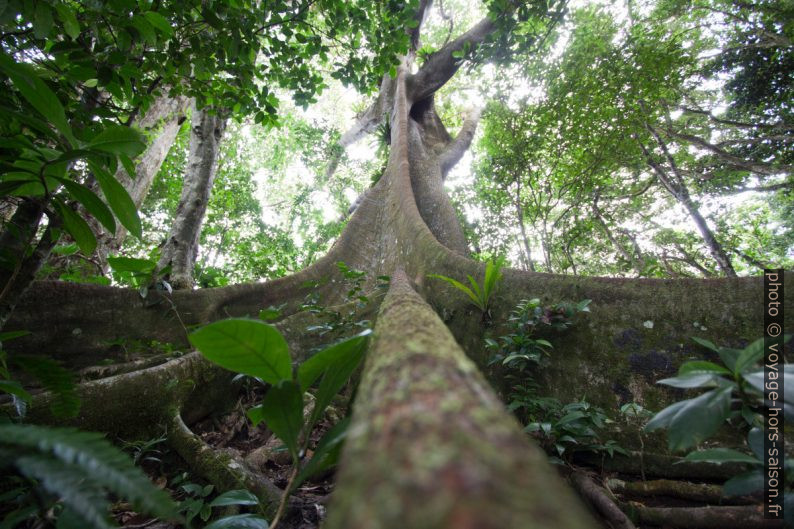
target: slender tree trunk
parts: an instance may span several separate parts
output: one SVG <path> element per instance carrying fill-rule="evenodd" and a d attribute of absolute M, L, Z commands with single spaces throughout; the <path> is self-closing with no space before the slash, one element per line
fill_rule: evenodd
<path fill-rule="evenodd" d="M 670 166 L 672 177 L 667 172 L 653 157 L 646 147 L 641 144 L 642 149 L 648 163 L 656 174 L 660 182 L 687 211 L 695 224 L 716 263 L 727 277 L 737 277 L 729 258 L 718 241 L 700 212 L 696 204 L 692 201 L 688 190 L 674 160 L 665 143 L 658 133 L 647 121 L 644 125 L 654 138 L 662 151 Z"/>
<path fill-rule="evenodd" d="M 219 144 L 226 126 L 226 117 L 218 113 L 213 114 L 209 108 L 200 110 L 194 109 L 193 113 L 189 153 L 182 192 L 171 231 L 163 248 L 158 267 L 162 270 L 170 265 L 169 282 L 174 289 L 190 289 L 194 286 L 193 270 L 197 257 L 200 233 L 218 163 Z"/>
<path fill-rule="evenodd" d="M 126 189 L 136 207 L 140 208 L 144 201 L 153 182 L 173 144 L 183 121 L 189 104 L 189 99 L 183 96 L 173 98 L 167 95 L 156 98 L 142 118 L 132 124 L 144 132 L 150 140 L 146 150 L 135 160 L 135 174 L 133 179 L 122 166 L 117 170 L 115 177 Z M 115 234 L 108 233 L 94 218 L 87 218 L 97 237 L 96 259 L 103 271 L 108 270 L 107 257 L 119 251 L 128 233 L 125 227 L 117 221 Z"/>
<path fill-rule="evenodd" d="M 520 184 L 518 180 L 516 182 L 516 190 L 515 205 L 517 218 L 520 230 L 523 249 L 529 270 L 533 272 L 536 271 L 534 263 L 532 258 L 531 249 L 525 226 L 523 210 L 520 200 Z"/>

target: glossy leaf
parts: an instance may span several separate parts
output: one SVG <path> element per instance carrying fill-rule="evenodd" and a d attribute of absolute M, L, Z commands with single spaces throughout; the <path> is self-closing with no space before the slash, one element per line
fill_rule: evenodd
<path fill-rule="evenodd" d="M 73 210 L 68 206 L 60 201 L 55 202 L 59 214 L 63 222 L 64 227 L 73 238 L 80 248 L 82 253 L 87 256 L 91 256 L 96 248 L 97 242 L 92 230 L 82 217 L 81 217 Z"/>
<path fill-rule="evenodd" d="M 756 465 L 763 463 L 751 455 L 727 448 L 713 448 L 689 453 L 683 460 L 694 462 L 705 462 L 718 464 L 725 463 L 744 463 Z"/>
<path fill-rule="evenodd" d="M 257 377 L 270 384 L 275 384 L 292 378 L 291 360 L 286 341 L 276 328 L 260 321 L 243 319 L 228 319 L 209 324 L 190 334 L 190 342 L 207 358 L 220 366 L 235 372 Z"/>
<path fill-rule="evenodd" d="M 122 225 L 138 238 L 142 238 L 142 228 L 140 219 L 135 204 L 124 187 L 100 165 L 90 160 L 88 164 L 98 182 L 106 200 Z"/>
<path fill-rule="evenodd" d="M 212 507 L 234 505 L 255 505 L 259 504 L 258 498 L 251 492 L 245 489 L 236 489 L 223 493 L 214 499 L 209 505 Z"/>
<path fill-rule="evenodd" d="M 303 393 L 297 383 L 290 381 L 283 381 L 277 385 L 272 386 L 265 395 L 260 406 L 250 409 L 248 415 L 255 425 L 262 419 L 267 426 L 278 438 L 284 442 L 294 460 L 298 458 L 298 446 L 299 438 L 303 425 Z"/>
<path fill-rule="evenodd" d="M 723 495 L 727 497 L 743 496 L 751 494 L 764 489 L 764 477 L 763 470 L 753 470 L 737 475 L 726 482 L 723 486 Z"/>
<path fill-rule="evenodd" d="M 105 203 L 92 191 L 83 185 L 66 178 L 57 179 L 62 183 L 69 194 L 86 208 L 86 211 L 96 218 L 111 234 L 115 234 L 116 226 L 115 219 L 112 213 Z"/>
<path fill-rule="evenodd" d="M 141 133 L 132 128 L 119 125 L 108 125 L 86 145 L 86 148 L 113 154 L 118 155 L 124 155 L 133 158 L 142 152 L 146 147 L 146 141 Z"/>
<path fill-rule="evenodd" d="M 373 331 L 367 330 L 359 334 L 336 344 L 317 353 L 304 362 L 299 366 L 297 375 L 301 388 L 304 392 L 325 372 L 336 363 L 345 362 L 348 357 L 363 354 L 366 348 L 368 337 Z"/>
<path fill-rule="evenodd" d="M 224 517 L 214 521 L 204 527 L 204 529 L 268 529 L 269 525 L 265 519 L 259 516 L 251 514 L 239 514 Z"/>
<path fill-rule="evenodd" d="M 293 490 L 300 486 L 306 479 L 333 466 L 337 463 L 346 436 L 350 421 L 350 417 L 345 417 L 327 431 L 317 444 L 314 454 L 311 459 L 300 471 L 296 477 L 293 486 Z"/>

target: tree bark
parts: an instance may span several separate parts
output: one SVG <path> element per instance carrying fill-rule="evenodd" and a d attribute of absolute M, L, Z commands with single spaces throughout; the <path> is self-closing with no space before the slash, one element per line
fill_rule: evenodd
<path fill-rule="evenodd" d="M 646 122 L 645 125 L 660 147 L 669 163 L 672 174 L 675 180 L 669 176 L 664 168 L 654 160 L 651 154 L 644 145 L 640 145 L 648 163 L 656 174 L 660 182 L 687 211 L 695 224 L 716 263 L 727 277 L 737 277 L 729 258 L 704 219 L 697 206 L 692 200 L 683 180 L 680 175 L 676 164 L 665 143 L 654 128 Z"/>
<path fill-rule="evenodd" d="M 192 122 L 190 144 L 184 184 L 171 231 L 162 251 L 158 267 L 161 271 L 170 265 L 169 282 L 174 289 L 190 289 L 194 286 L 193 269 L 197 258 L 200 232 L 218 164 L 219 145 L 226 126 L 226 118 L 218 113 L 214 113 L 208 108 L 198 110 L 194 108 Z"/>
<path fill-rule="evenodd" d="M 593 527 L 593 522 L 575 498 L 564 487 L 537 447 L 531 446 L 514 419 L 505 413 L 504 407 L 432 309 L 412 289 L 405 275 L 400 269 L 393 275 L 391 288 L 381 307 L 374 341 L 364 369 L 327 525 L 329 529 L 445 528 L 514 529 L 530 527 L 566 528 Z"/>

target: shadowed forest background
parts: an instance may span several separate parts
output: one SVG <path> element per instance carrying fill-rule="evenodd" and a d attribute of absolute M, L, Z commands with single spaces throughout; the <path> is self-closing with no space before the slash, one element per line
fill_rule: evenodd
<path fill-rule="evenodd" d="M 781 365 L 781 409 L 764 402 L 763 271 L 774 269 L 780 282 L 791 278 L 794 150 L 794 6 L 785 1 L 660 0 L 601 2 L 435 1 L 133 1 L 0 1 L 0 458 L 0 527 L 414 528 L 645 527 L 718 528 L 763 527 L 764 417 L 791 416 L 794 383 Z M 790 472 L 780 474 L 778 503 L 788 519 L 794 512 Z"/>

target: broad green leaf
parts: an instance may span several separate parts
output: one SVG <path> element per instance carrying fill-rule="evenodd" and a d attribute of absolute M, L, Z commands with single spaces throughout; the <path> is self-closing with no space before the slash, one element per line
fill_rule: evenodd
<path fill-rule="evenodd" d="M 307 479 L 315 474 L 333 466 L 337 463 L 350 421 L 350 417 L 345 417 L 327 431 L 317 444 L 314 454 L 310 461 L 302 468 L 296 477 L 292 490 L 296 489 Z"/>
<path fill-rule="evenodd" d="M 728 448 L 713 448 L 689 453 L 684 459 L 685 461 L 698 462 L 706 462 L 718 464 L 729 462 L 734 463 L 744 463 L 756 465 L 763 464 L 761 461 L 750 455 Z"/>
<path fill-rule="evenodd" d="M 366 344 L 361 342 L 352 342 L 344 352 L 339 354 L 337 358 L 325 371 L 316 394 L 315 406 L 309 420 L 309 428 L 313 427 L 317 420 L 322 417 L 328 405 L 350 378 L 352 374 L 362 361 L 366 350 Z"/>
<path fill-rule="evenodd" d="M 4 53 L 0 51 L 0 70 L 6 73 L 22 96 L 47 120 L 52 123 L 55 127 L 69 142 L 73 147 L 77 147 L 77 142 L 67 121 L 64 108 L 55 94 L 36 74 L 31 66 L 16 63 L 13 59 Z"/>
<path fill-rule="evenodd" d="M 304 392 L 325 372 L 336 363 L 345 362 L 346 358 L 363 353 L 365 351 L 368 337 L 373 331 L 367 330 L 359 334 L 318 352 L 299 366 L 297 376 L 299 382 Z"/>
<path fill-rule="evenodd" d="M 142 228 L 140 219 L 135 204 L 124 187 L 103 167 L 99 164 L 89 160 L 88 165 L 98 182 L 105 198 L 118 219 L 124 227 L 128 229 L 132 234 L 140 239 L 142 236 Z"/>
<path fill-rule="evenodd" d="M 772 383 L 777 382 L 777 390 L 779 393 L 782 386 L 783 392 L 782 398 L 785 403 L 794 404 L 794 388 L 791 386 L 794 385 L 794 374 L 787 371 L 778 371 L 778 376 L 777 380 L 769 380 L 770 390 L 772 390 Z M 763 394 L 765 390 L 765 371 L 757 371 L 757 372 L 746 374 L 743 377 L 748 384 L 759 392 Z"/>
<path fill-rule="evenodd" d="M 157 263 L 151 260 L 138 258 L 120 257 L 108 257 L 108 263 L 113 270 L 117 272 L 145 273 L 149 273 L 153 271 Z"/>
<path fill-rule="evenodd" d="M 209 324 L 190 334 L 190 342 L 209 360 L 229 370 L 260 378 L 264 381 L 273 385 L 292 378 L 291 360 L 286 341 L 276 328 L 260 321 L 243 319 L 228 319 Z"/>
<path fill-rule="evenodd" d="M 719 377 L 715 373 L 709 372 L 704 373 L 700 372 L 688 372 L 681 376 L 671 378 L 661 379 L 657 383 L 679 388 L 693 388 L 711 386 L 715 385 L 716 381 Z"/>
<path fill-rule="evenodd" d="M 763 470 L 759 469 L 749 471 L 738 475 L 727 481 L 723 486 L 723 495 L 727 497 L 744 496 L 764 489 L 764 477 Z"/>
<path fill-rule="evenodd" d="M 719 348 L 712 342 L 708 340 L 697 337 L 691 337 L 691 339 L 700 345 L 709 349 L 715 352 L 719 353 Z"/>
<path fill-rule="evenodd" d="M 85 148 L 118 155 L 125 155 L 133 158 L 145 150 L 146 146 L 146 141 L 142 134 L 133 128 L 120 125 L 108 125 L 91 140 Z"/>
<path fill-rule="evenodd" d="M 753 342 L 743 349 L 736 360 L 734 367 L 734 372 L 741 373 L 754 366 L 764 358 L 764 338 L 761 338 Z"/>
<path fill-rule="evenodd" d="M 111 234 L 115 234 L 116 226 L 115 219 L 112 213 L 105 203 L 92 191 L 88 188 L 67 178 L 59 178 L 58 180 L 63 184 L 69 194 L 86 208 L 86 211 L 96 218 Z"/>
<path fill-rule="evenodd" d="M 153 11 L 145 12 L 144 16 L 149 23 L 158 30 L 162 33 L 169 39 L 173 31 L 170 23 L 165 17 L 158 13 Z"/>
<path fill-rule="evenodd" d="M 239 514 L 224 517 L 212 522 L 204 527 L 204 529 L 268 529 L 269 525 L 266 519 L 259 516 L 251 514 Z"/>
<path fill-rule="evenodd" d="M 731 371 L 735 372 L 735 366 L 739 356 L 741 355 L 741 350 L 737 349 L 729 348 L 725 347 L 721 347 L 718 353 L 722 361 Z"/>
<path fill-rule="evenodd" d="M 134 28 L 138 31 L 145 42 L 153 46 L 157 44 L 157 38 L 151 23 L 144 17 L 136 14 L 132 19 L 131 22 Z"/>
<path fill-rule="evenodd" d="M 26 330 L 20 330 L 16 331 L 12 331 L 0 332 L 0 344 L 2 342 L 31 334 L 31 332 Z"/>
<path fill-rule="evenodd" d="M 259 500 L 254 494 L 247 490 L 243 489 L 238 489 L 225 492 L 214 499 L 209 505 L 212 507 L 234 505 L 255 505 L 259 504 Z"/>
<path fill-rule="evenodd" d="M 33 31 L 35 36 L 40 39 L 45 39 L 49 34 L 54 24 L 52 11 L 49 5 L 44 2 L 37 2 L 34 13 L 33 24 Z"/>
<path fill-rule="evenodd" d="M 764 433 L 762 428 L 754 427 L 748 432 L 747 439 L 748 444 L 753 453 L 759 460 L 763 461 L 764 457 Z"/>
<path fill-rule="evenodd" d="M 32 398 L 31 394 L 24 389 L 18 381 L 10 380 L 0 380 L 0 391 L 9 394 L 14 395 L 18 397 L 24 401 L 29 404 L 31 402 Z"/>
<path fill-rule="evenodd" d="M 262 404 L 248 411 L 258 410 L 253 414 L 256 419 L 261 418 L 275 435 L 284 442 L 294 460 L 298 459 L 298 443 L 303 424 L 303 393 L 297 383 L 290 380 L 285 380 L 269 389 L 262 401 Z M 248 417 L 253 419 L 250 413 Z"/>
<path fill-rule="evenodd" d="M 59 3 L 55 7 L 59 17 L 61 20 L 65 33 L 73 40 L 79 36 L 80 32 L 80 26 L 74 12 L 67 4 Z"/>
<path fill-rule="evenodd" d="M 728 375 L 732 375 L 732 372 L 724 367 L 708 361 L 695 360 L 697 361 L 688 361 L 681 365 L 678 371 L 679 376 L 686 375 L 692 373 L 711 373 L 721 375 L 721 374 Z"/>
<path fill-rule="evenodd" d="M 73 210 L 58 199 L 55 203 L 65 228 L 79 246 L 84 255 L 91 256 L 96 248 L 97 242 L 95 237 L 91 229 L 85 221 Z"/>
<path fill-rule="evenodd" d="M 667 435 L 669 450 L 676 451 L 689 449 L 713 435 L 725 421 L 730 411 L 731 386 L 712 390 L 694 398 L 682 401 L 682 405 L 676 412 L 669 423 Z"/>

